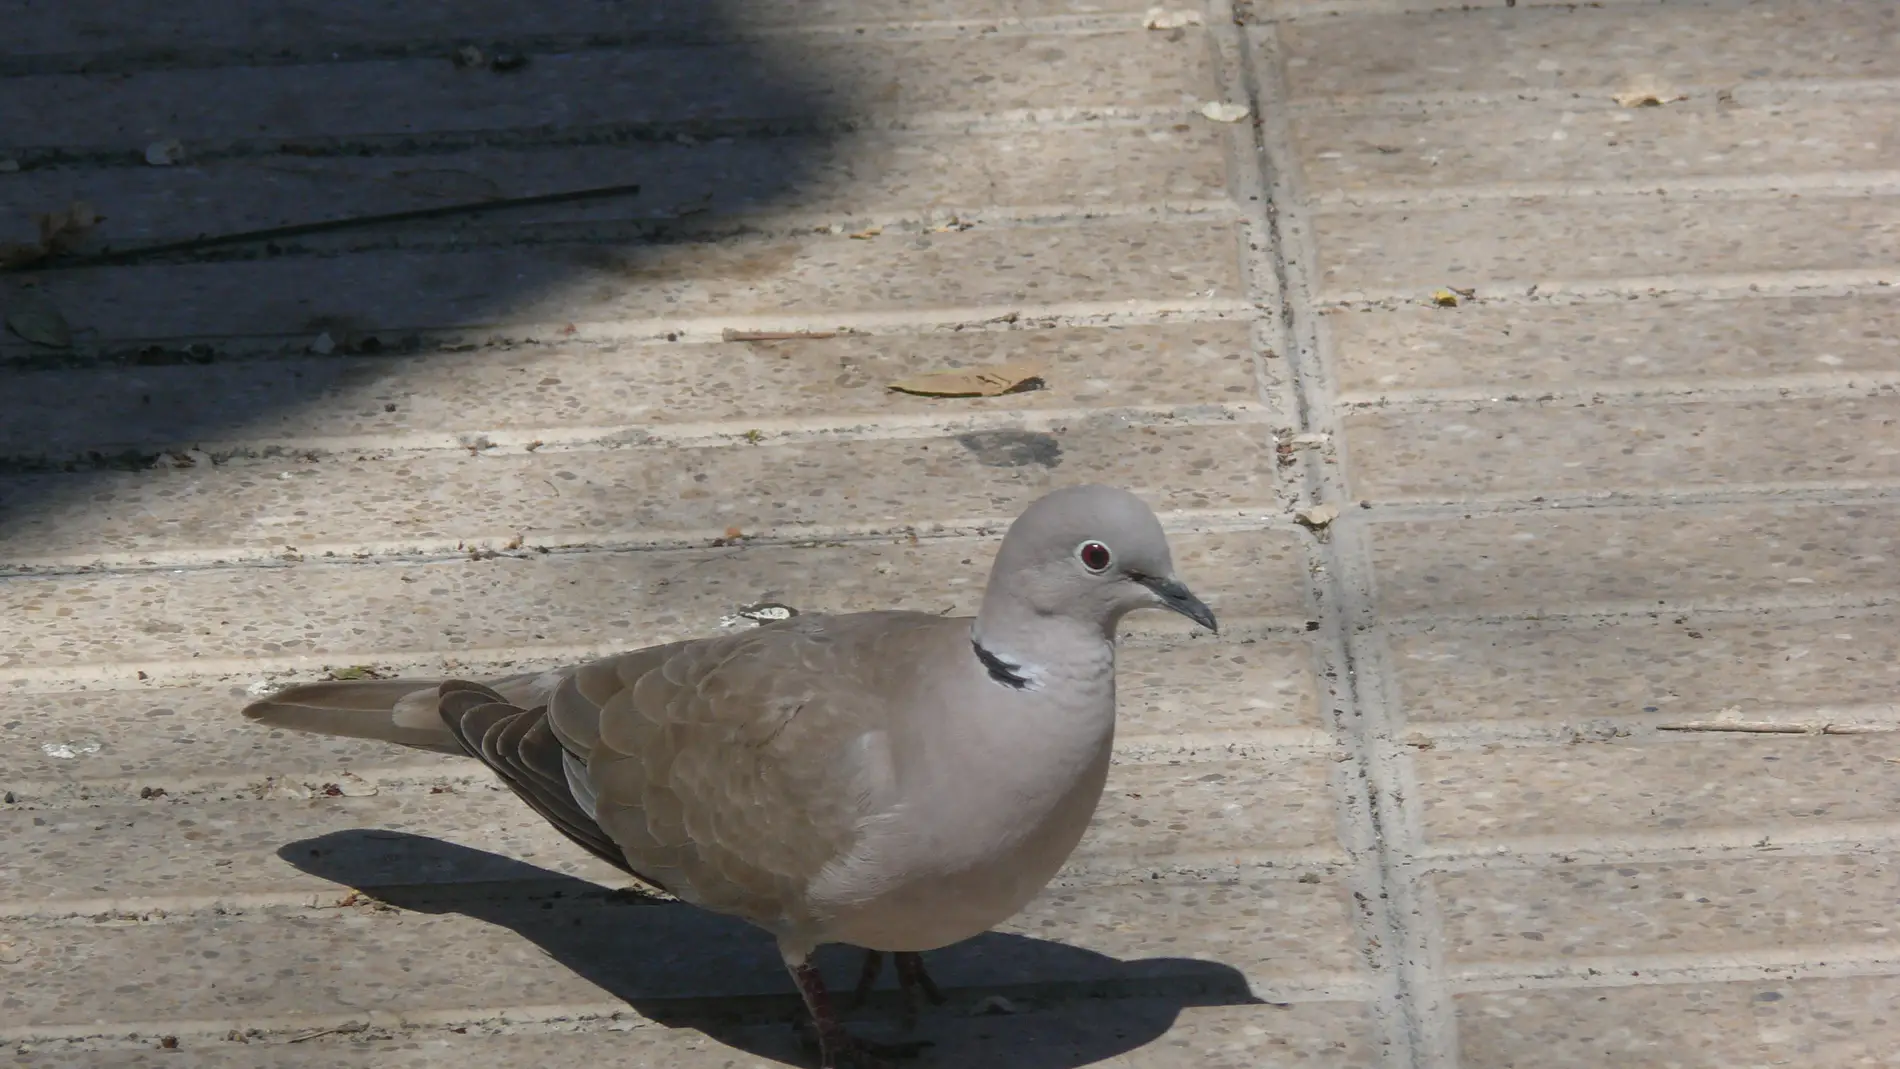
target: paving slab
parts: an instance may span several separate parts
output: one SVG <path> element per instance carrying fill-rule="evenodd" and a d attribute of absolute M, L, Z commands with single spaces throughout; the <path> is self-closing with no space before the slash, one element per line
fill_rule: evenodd
<path fill-rule="evenodd" d="M 1425 823 L 1433 840 L 1459 841 L 1461 850 L 1484 850 L 1506 840 L 1533 839 L 1612 850 L 1639 842 L 1690 842 L 1717 834 L 1751 836 L 1766 851 L 1782 831 L 1824 825 L 1847 837 L 1861 831 L 1882 839 L 1891 831 L 1900 782 L 1892 773 L 1900 742 L 1895 734 L 1832 736 L 1728 734 L 1715 732 L 1678 739 L 1630 739 L 1560 745 L 1428 750 L 1414 758 Z"/>
<path fill-rule="evenodd" d="M 1815 384 L 1836 387 L 1887 382 L 1900 368 L 1900 293 L 1880 289 L 1831 297 L 1769 295 L 1738 301 L 1672 299 L 1548 305 L 1484 305 L 1371 312 L 1343 309 L 1329 311 L 1320 323 L 1335 355 L 1342 401 L 1364 404 L 1423 395 L 1483 399 L 1615 391 L 1701 392 Z"/>
<path fill-rule="evenodd" d="M 455 778 L 475 767 L 458 760 L 379 744 L 265 730 L 233 718 L 230 712 L 252 698 L 250 684 L 236 683 L 144 688 L 35 691 L 17 688 L 7 696 L 15 718 L 0 725 L 9 741 L 0 751 L 0 782 L 23 799 L 47 801 L 42 792 L 64 784 L 79 800 L 104 799 L 146 788 L 166 788 L 171 796 L 260 788 L 272 779 L 319 785 L 344 770 L 379 781 Z M 1263 638 L 1228 641 L 1131 636 L 1118 666 L 1122 707 L 1119 745 L 1129 754 L 1160 756 L 1276 745 L 1311 745 L 1325 738 L 1312 653 L 1304 639 L 1269 633 Z M 528 669 L 520 662 L 485 666 L 478 663 L 431 664 L 425 655 L 417 670 L 485 675 Z"/>
<path fill-rule="evenodd" d="M 282 0 L 265 8 L 232 13 L 146 0 L 114 0 L 82 11 L 56 5 L 25 8 L 2 55 L 17 62 L 33 56 L 140 58 L 188 61 L 196 56 L 229 62 L 233 54 L 324 56 L 323 46 L 425 51 L 441 43 L 495 38 L 580 44 L 592 40 L 686 37 L 747 29 L 826 28 L 845 31 L 905 22 L 986 21 L 1089 15 L 1106 17 L 1126 29 L 1146 7 L 1138 0 L 809 0 L 794 12 L 774 5 L 745 5 L 716 0 L 649 0 L 632 9 L 584 0 L 554 0 L 529 11 L 500 0 L 386 7 L 371 0 Z"/>
<path fill-rule="evenodd" d="M 125 1 L 105 10 L 35 6 L 0 46 L 0 241 L 32 240 L 31 214 L 83 197 L 109 217 L 80 250 L 625 182 L 641 195 L 178 251 L 114 264 L 55 259 L 0 279 L 0 305 L 29 317 L 0 339 L 0 396 L 30 399 L 0 425 L 0 832 L 10 843 L 0 921 L 0 985 L 0 1029 L 18 1066 L 554 1064 L 589 1058 L 701 1067 L 798 1063 L 789 984 L 758 932 L 632 896 L 463 760 L 251 729 L 234 709 L 267 687 L 340 669 L 485 674 L 710 631 L 746 603 L 969 612 L 1002 524 L 1036 492 L 1087 478 L 1132 485 L 1162 508 L 1180 564 L 1224 619 L 1221 637 L 1138 616 L 1125 625 L 1121 725 L 1110 789 L 1087 844 L 1039 902 L 1001 931 L 939 955 L 954 1006 L 925 1019 L 931 1065 L 1458 1067 L 1892 1063 L 1900 946 L 1886 917 L 1900 828 L 1892 439 L 1899 371 L 1900 16 L 1888 2 L 1261 0 L 1181 7 L 1057 0 L 599 5 L 276 5 L 243 15 Z M 1035 360 L 1044 388 L 987 400 L 908 398 L 885 386 L 920 370 Z M 520 70 L 456 68 L 465 43 L 526 55 Z M 73 330 L 71 349 L 26 341 L 52 306 Z M 145 147 L 174 136 L 186 158 L 153 167 Z M 1248 122 L 1217 122 L 1214 100 L 1248 105 Z M 1625 108 L 1614 94 L 1643 85 L 1659 103 Z M 1019 1013 L 971 1016 L 995 992 Z"/>
<path fill-rule="evenodd" d="M 1589 7 L 1372 12 L 1355 17 L 1297 19 L 1279 27 L 1294 100 L 1365 97 L 1376 94 L 1537 93 L 1550 96 L 1607 96 L 1646 76 L 1692 86 L 1723 86 L 1742 81 L 1885 79 L 1900 73 L 1900 54 L 1890 48 L 1900 30 L 1891 7 L 1876 0 L 1846 0 L 1823 9 L 1796 3 L 1724 3 L 1685 5 L 1611 4 Z"/>
<path fill-rule="evenodd" d="M 374 156 L 271 156 L 217 159 L 180 168 L 68 167 L 26 170 L 0 186 L 0 238 L 21 242 L 38 238 L 31 216 L 82 199 L 108 217 L 91 236 L 93 245 L 118 248 L 503 199 L 544 197 L 574 190 L 638 185 L 638 193 L 583 203 L 530 204 L 508 210 L 508 226 L 692 221 L 700 216 L 787 228 L 792 211 L 816 225 L 856 222 L 851 231 L 907 219 L 982 221 L 982 217 L 1079 209 L 1125 211 L 1153 204 L 1205 205 L 1226 195 L 1221 132 L 1212 124 L 1169 121 L 1135 124 L 1092 123 L 1046 131 L 892 133 L 844 141 L 806 136 L 568 147 L 474 148 L 458 153 Z M 465 232 L 480 220 L 464 218 L 381 228 L 409 236 Z M 796 178 L 796 197 L 785 190 L 788 175 Z"/>
<path fill-rule="evenodd" d="M 1873 1067 L 1891 1063 L 1891 1007 L 1900 987 L 1891 976 L 1859 978 L 1764 979 L 1723 984 L 1688 984 L 1463 995 L 1458 999 L 1464 1064 L 1490 1068 L 1529 1064 L 1586 1067 L 1624 1059 L 1709 1069 L 1738 1064 L 1820 1064 Z"/>
<path fill-rule="evenodd" d="M 0 787 L 28 804 L 122 801 L 162 788 L 170 798 L 262 793 L 284 784 L 315 792 L 347 772 L 374 784 L 402 783 L 432 786 L 488 776 L 473 762 L 377 743 L 263 729 L 232 715 L 253 697 L 250 681 L 152 687 L 133 680 L 128 689 L 9 690 L 4 701 L 8 719 L 0 720 Z M 1119 746 L 1125 755 L 1147 759 L 1250 751 L 1262 747 L 1323 745 L 1326 721 L 1319 704 L 1316 661 L 1304 635 L 1269 634 L 1218 642 L 1200 638 L 1132 637 L 1118 660 Z M 483 676 L 544 667 L 537 664 L 441 663 L 426 656 L 415 659 L 415 672 Z"/>
<path fill-rule="evenodd" d="M 388 891 L 400 909 L 361 905 L 305 913 L 233 915 L 45 929 L 14 945 L 28 968 L 58 967 L 56 980 L 0 995 L 13 1039 L 81 1033 L 97 1014 L 79 995 L 110 990 L 119 1019 L 136 1022 L 178 1020 L 192 1031 L 222 1033 L 234 1026 L 288 1028 L 364 1015 L 473 1024 L 518 1008 L 542 1013 L 566 1002 L 591 1009 L 619 1002 L 792 994 L 790 979 L 769 936 L 748 925 L 679 904 L 601 899 L 427 898 L 410 891 Z M 998 933 L 938 955 L 933 973 L 948 987 L 1156 980 L 1234 986 L 1240 980 L 1303 987 L 1354 982 L 1350 897 L 1342 886 L 1256 876 L 1218 881 L 1157 880 L 1050 892 Z M 843 949 L 827 957 L 839 975 L 854 967 L 855 957 Z M 1159 933 L 1144 919 L 1158 912 L 1181 920 Z M 128 979 L 125 961 L 149 962 L 151 967 Z"/>
<path fill-rule="evenodd" d="M 1667 107 L 1626 109 L 1607 97 L 1596 97 L 1594 109 L 1572 101 L 1553 115 L 1549 103 L 1500 100 L 1477 106 L 1464 102 L 1422 102 L 1395 112 L 1307 112 L 1293 117 L 1305 180 L 1322 202 L 1393 198 L 1426 200 L 1450 190 L 1497 195 L 1497 186 L 1518 193 L 1587 191 L 1593 182 L 1612 190 L 1664 178 L 1673 188 L 1699 180 L 1754 174 L 1782 188 L 1810 175 L 1812 183 L 1851 181 L 1856 173 L 1891 173 L 1898 113 L 1891 100 L 1776 93 L 1742 84 L 1724 98 L 1705 92 Z"/>
<path fill-rule="evenodd" d="M 1671 955 L 1723 954 L 1746 958 L 1751 952 L 1886 942 L 1894 936 L 1893 921 L 1883 903 L 1896 877 L 1890 858 L 1832 854 L 1827 856 L 1566 865 L 1557 869 L 1492 869 L 1435 876 L 1439 895 L 1451 905 L 1445 915 L 1448 960 L 1456 966 L 1535 962 L 1554 954 L 1573 959 L 1602 959 L 1634 954 Z"/>
<path fill-rule="evenodd" d="M 1038 229 L 999 228 L 935 234 L 897 234 L 859 241 L 842 234 L 671 246 L 628 253 L 591 245 L 440 253 L 369 251 L 347 257 L 114 268 L 78 268 L 43 277 L 31 296 L 56 307 L 97 346 L 117 347 L 162 340 L 227 344 L 245 336 L 285 337 L 304 350 L 324 332 L 382 335 L 395 347 L 407 333 L 538 323 L 554 341 L 566 328 L 600 325 L 615 335 L 651 336 L 677 330 L 679 322 L 710 317 L 742 325 L 746 317 L 808 315 L 818 309 L 848 307 L 816 329 L 837 329 L 855 315 L 943 316 L 945 310 L 1013 310 L 1158 301 L 1191 308 L 1239 293 L 1234 232 L 1227 228 L 1149 222 Z M 865 296 L 841 303 L 836 296 L 863 291 Z"/>
<path fill-rule="evenodd" d="M 1055 1069 L 1086 1065 L 1123 1069 L 1249 1069 L 1253 1067 L 1368 1066 L 1376 1063 L 1366 1006 L 1350 1002 L 1304 1002 L 1277 1007 L 1264 1019 L 1257 1007 L 1196 1004 L 1209 999 L 1131 998 L 1040 1007 L 1005 1016 L 942 1015 L 921 1020 L 918 1033 L 934 1043 L 911 1064 L 944 1067 L 1011 1063 Z M 784 1022 L 725 1025 L 716 1039 L 695 1028 L 647 1024 L 629 1016 L 588 1022 L 588 1030 L 513 1031 L 505 1024 L 482 1028 L 461 1027 L 378 1035 L 340 1034 L 292 1045 L 285 1036 L 230 1041 L 220 1036 L 181 1036 L 175 1051 L 158 1047 L 163 1037 L 139 1037 L 143 1049 L 62 1049 L 54 1044 L 2 1056 L 16 1069 L 168 1069 L 182 1056 L 211 1069 L 249 1069 L 261 1065 L 291 1069 L 419 1069 L 450 1063 L 476 1069 L 514 1069 L 526 1061 L 544 1060 L 552 1064 L 612 1063 L 640 1059 L 657 1064 L 705 1063 L 735 1069 L 753 1069 L 799 1063 L 798 1044 Z"/>
<path fill-rule="evenodd" d="M 1900 678 L 1900 626 L 1890 609 L 1804 613 L 1659 614 L 1612 620 L 1545 621 L 1487 626 L 1430 625 L 1418 630 L 1393 629 L 1384 640 L 1409 726 L 1418 731 L 1455 730 L 1497 721 L 1581 725 L 1594 718 L 1611 717 L 1683 722 L 1712 719 L 1729 709 L 1747 719 L 1793 723 L 1882 719 L 1889 714 Z"/>
<path fill-rule="evenodd" d="M 299 873 L 272 854 L 282 845 L 306 838 L 361 829 L 444 837 L 480 853 L 472 863 L 422 867 L 398 849 L 356 879 L 421 887 L 507 880 L 518 862 L 618 887 L 629 881 L 560 836 L 546 836 L 542 819 L 517 798 L 465 764 L 453 786 L 378 786 L 348 773 L 333 773 L 342 784 L 318 784 L 316 791 L 280 781 L 246 796 L 19 810 L 24 816 L 9 839 L 8 890 L 0 899 L 0 915 L 38 917 L 206 908 L 207 895 L 196 887 L 204 872 L 217 872 L 219 883 L 209 899 L 226 903 L 336 903 L 331 882 Z M 1095 824 L 1071 864 L 1070 873 L 1141 873 L 1193 866 L 1247 866 L 1338 862 L 1327 778 L 1334 761 L 1328 753 L 1288 752 L 1239 760 L 1121 762 L 1114 771 Z M 285 794 L 315 794 L 306 801 Z"/>
<path fill-rule="evenodd" d="M 1055 414 L 1073 418 L 1100 407 L 1154 413 L 1214 406 L 1239 414 L 1259 404 L 1246 323 L 1181 323 L 1124 327 L 762 340 L 745 342 L 566 345 L 392 358 L 305 355 L 248 364 L 240 374 L 219 363 L 131 367 L 106 376 L 93 369 L 33 370 L 13 380 L 23 393 L 46 401 L 25 411 L 8 410 L 0 447 L 16 457 L 57 459 L 130 450 L 140 453 L 195 447 L 239 455 L 264 449 L 429 448 L 487 437 L 492 448 L 561 447 L 665 438 L 687 441 L 754 436 L 762 440 L 884 427 L 902 430 L 1000 427 Z M 994 397 L 931 398 L 899 393 L 888 385 L 928 373 L 989 364 L 1029 364 L 1043 372 L 1041 388 Z M 232 410 L 255 414 L 241 423 L 228 421 Z M 827 407 L 814 413 L 811 399 L 823 396 Z"/>
<path fill-rule="evenodd" d="M 1590 405 L 1575 401 L 1543 407 L 1475 411 L 1449 423 L 1442 412 L 1397 413 L 1375 412 L 1349 417 L 1345 425 L 1357 450 L 1348 483 L 1355 498 L 1383 501 L 1459 501 L 1489 497 L 1564 496 L 1665 491 L 1691 492 L 1751 484 L 1779 489 L 1890 485 L 1900 468 L 1900 404 L 1890 398 L 1829 398 L 1762 402 Z"/>
<path fill-rule="evenodd" d="M 1623 279 L 1659 279 L 1680 275 L 1755 276 L 1872 268 L 1891 282 L 1900 272 L 1900 197 L 1812 196 L 1751 198 L 1743 205 L 1726 198 L 1607 197 L 1563 206 L 1486 203 L 1442 209 L 1418 208 L 1328 213 L 1315 218 L 1321 255 L 1321 295 L 1330 300 L 1359 295 L 1409 294 L 1421 299 L 1441 288 L 1474 289 L 1481 295 L 1602 285 Z"/>
<path fill-rule="evenodd" d="M 860 611 L 906 604 L 916 611 L 974 614 L 989 565 L 976 538 L 911 540 L 901 535 L 886 540 L 665 551 L 584 552 L 399 563 L 332 564 L 330 573 L 310 568 L 200 568 L 98 575 L 8 579 L 9 606 L 17 610 L 0 670 L 21 683 L 48 670 L 149 662 L 227 662 L 204 673 L 287 658 L 315 667 L 412 660 L 420 653 L 479 663 L 595 649 L 660 642 L 718 631 L 721 619 L 746 606 L 769 600 L 808 612 Z M 1286 531 L 1249 531 L 1180 535 L 1171 541 L 1181 574 L 1245 574 L 1258 585 L 1227 587 L 1204 581 L 1210 606 L 1237 625 L 1305 618 L 1306 592 L 1297 581 L 1305 566 L 1300 538 Z M 1131 633 L 1187 635 L 1196 625 L 1147 615 L 1127 627 Z M 101 620 L 137 621 L 119 632 L 102 630 Z"/>
<path fill-rule="evenodd" d="M 1378 596 L 1382 607 L 1398 615 L 1547 615 L 1553 612 L 1640 611 L 1697 607 L 1836 602 L 1863 604 L 1890 589 L 1891 507 L 1883 503 L 1750 504 L 1677 507 L 1666 526 L 1641 508 L 1510 513 L 1476 518 L 1384 523 L 1372 530 L 1372 564 L 1380 578 Z"/>
<path fill-rule="evenodd" d="M 717 71 L 743 71 L 771 52 L 752 44 L 587 49 L 539 56 L 506 77 L 458 68 L 448 52 L 424 59 L 336 61 L 295 65 L 157 70 L 110 75 L 56 74 L 15 76 L 0 112 L 0 140 L 25 148 L 56 143 L 64 153 L 141 153 L 154 139 L 179 138 L 200 152 L 302 141 L 401 141 L 422 137 L 541 127 L 628 129 L 642 125 L 893 117 L 932 112 L 979 112 L 1085 104 L 1178 109 L 1184 115 L 1211 90 L 1200 36 L 1155 34 L 1139 31 L 1050 35 L 965 33 L 931 40 L 814 37 L 775 57 L 807 65 L 800 71 L 709 79 Z M 972 69 L 1002 71 L 1002 76 L 969 76 Z M 51 113 L 65 120 L 57 129 L 43 121 Z"/>
<path fill-rule="evenodd" d="M 353 555 L 506 544 L 542 546 L 634 541 L 688 543 L 751 537 L 821 539 L 852 529 L 897 530 L 921 520 L 910 500 L 915 479 L 969 487 L 963 496 L 938 495 L 930 508 L 945 520 L 1015 510 L 1064 482 L 1116 483 L 1175 508 L 1275 513 L 1274 473 L 1251 456 L 1271 449 L 1271 431 L 1226 419 L 1209 426 L 1078 426 L 1051 432 L 1000 430 L 937 438 L 760 446 L 744 443 L 685 451 L 660 447 L 481 456 L 479 450 L 350 458 L 312 464 L 203 464 L 167 473 L 103 473 L 89 480 L 85 526 L 19 502 L 57 500 L 60 476 L 31 476 L 0 484 L 0 509 L 15 516 L 0 532 L 0 553 L 12 562 L 150 559 L 153 553 L 199 552 L 222 560 L 283 551 Z M 850 486 L 856 473 L 888 473 L 885 492 Z M 1167 483 L 1148 484 L 1164 471 Z"/>

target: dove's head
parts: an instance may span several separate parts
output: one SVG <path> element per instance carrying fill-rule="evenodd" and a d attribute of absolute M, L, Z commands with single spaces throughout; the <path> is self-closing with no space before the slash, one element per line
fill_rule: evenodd
<path fill-rule="evenodd" d="M 1101 628 L 1109 635 L 1122 616 L 1139 608 L 1162 608 L 1174 611 L 1214 631 L 1215 615 L 1175 576 L 1170 550 L 1160 522 L 1146 504 L 1130 492 L 1106 486 L 1088 485 L 1059 489 L 1033 502 L 1009 528 L 993 566 L 978 629 L 992 621 L 1022 624 L 1024 610 L 1036 618 L 1061 617 Z"/>

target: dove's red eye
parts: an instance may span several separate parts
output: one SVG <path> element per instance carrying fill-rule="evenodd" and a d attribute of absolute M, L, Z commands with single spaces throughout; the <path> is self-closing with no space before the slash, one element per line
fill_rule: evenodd
<path fill-rule="evenodd" d="M 1112 556 L 1108 547 L 1099 542 L 1089 541 L 1078 546 L 1077 555 L 1086 568 L 1093 573 L 1101 573 L 1110 566 Z"/>

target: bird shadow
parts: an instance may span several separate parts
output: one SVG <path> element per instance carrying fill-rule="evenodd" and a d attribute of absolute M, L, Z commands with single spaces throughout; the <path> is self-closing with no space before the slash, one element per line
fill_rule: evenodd
<path fill-rule="evenodd" d="M 277 854 L 299 870 L 347 886 L 384 905 L 423 914 L 459 915 L 511 930 L 557 962 L 657 1024 L 691 1029 L 748 1054 L 792 1064 L 809 1063 L 792 1027 L 805 1013 L 769 935 L 744 922 L 630 889 L 615 889 L 488 852 L 421 835 L 375 829 L 351 829 L 284 844 Z M 970 1064 L 973 1057 L 997 1069 L 1073 1069 L 1142 1047 L 1168 1032 L 1186 1007 L 1261 1004 L 1237 969 L 1215 962 L 1177 958 L 1118 959 L 1082 947 L 993 931 L 928 955 L 928 967 L 950 998 L 945 1007 L 925 1007 L 915 1033 L 898 1029 L 899 1004 L 888 978 L 866 1007 L 850 1015 L 852 1030 L 879 1039 L 923 1039 L 931 1044 L 913 1066 Z M 862 957 L 854 947 L 829 946 L 816 957 L 835 993 L 846 1000 Z"/>

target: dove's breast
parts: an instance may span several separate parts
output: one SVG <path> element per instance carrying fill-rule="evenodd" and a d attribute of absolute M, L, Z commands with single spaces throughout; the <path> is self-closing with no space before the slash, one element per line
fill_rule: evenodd
<path fill-rule="evenodd" d="M 1054 718 L 1031 731 L 1006 721 L 933 742 L 934 773 L 922 788 L 907 792 L 903 804 L 873 820 L 852 856 L 831 867 L 811 888 L 812 912 L 826 920 L 821 939 L 888 951 L 926 951 L 982 933 L 1019 912 L 1061 868 L 1085 833 L 1102 794 L 1113 748 L 1112 673 L 1107 690 L 1092 702 L 1103 715 Z M 1025 702 L 1027 708 L 1006 715 L 1038 715 L 1037 702 Z"/>

